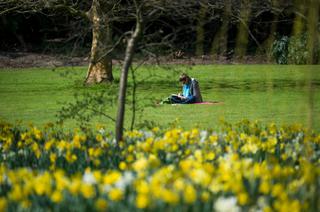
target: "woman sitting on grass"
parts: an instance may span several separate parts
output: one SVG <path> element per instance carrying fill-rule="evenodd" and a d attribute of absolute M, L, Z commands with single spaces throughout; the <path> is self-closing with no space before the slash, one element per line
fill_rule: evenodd
<path fill-rule="evenodd" d="M 199 84 L 197 80 L 193 78 L 191 78 L 186 74 L 184 73 L 180 75 L 179 81 L 183 83 L 182 90 L 182 94 L 177 94 L 179 95 L 174 94 L 169 97 L 170 103 L 175 104 L 187 104 L 198 103 L 202 102 L 202 96 L 201 96 Z"/>

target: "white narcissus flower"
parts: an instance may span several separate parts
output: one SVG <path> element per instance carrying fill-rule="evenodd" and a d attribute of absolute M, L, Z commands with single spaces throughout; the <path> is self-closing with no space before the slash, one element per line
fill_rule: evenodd
<path fill-rule="evenodd" d="M 84 175 L 83 176 L 82 180 L 84 183 L 92 185 L 92 184 L 96 184 L 97 182 L 92 172 L 90 171 L 85 171 Z"/>
<path fill-rule="evenodd" d="M 219 197 L 215 203 L 214 204 L 214 209 L 218 212 L 240 212 L 241 210 L 237 205 L 237 201 L 236 197 L 230 197 L 224 198 L 226 197 Z"/>
<path fill-rule="evenodd" d="M 104 135 L 106 131 L 105 130 L 104 128 L 100 128 L 98 132 L 102 135 Z"/>
<path fill-rule="evenodd" d="M 132 172 L 125 172 L 119 180 L 115 183 L 115 187 L 116 187 L 122 190 L 126 190 L 124 189 L 131 184 L 134 179 L 134 174 L 133 176 Z"/>
<path fill-rule="evenodd" d="M 204 130 L 200 132 L 200 142 L 204 142 L 207 138 L 208 132 Z"/>
<path fill-rule="evenodd" d="M 145 138 L 150 138 L 154 137 L 154 134 L 150 131 L 140 131 L 144 134 Z"/>

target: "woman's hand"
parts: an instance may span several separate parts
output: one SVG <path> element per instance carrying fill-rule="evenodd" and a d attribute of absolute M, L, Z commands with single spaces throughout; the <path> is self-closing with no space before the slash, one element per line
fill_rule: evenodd
<path fill-rule="evenodd" d="M 177 94 L 180 99 L 185 99 L 185 97 L 180 93 Z"/>

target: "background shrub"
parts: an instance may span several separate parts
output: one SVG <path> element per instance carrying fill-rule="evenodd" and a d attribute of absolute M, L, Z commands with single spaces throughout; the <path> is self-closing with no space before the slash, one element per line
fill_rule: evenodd
<path fill-rule="evenodd" d="M 290 37 L 288 48 L 288 63 L 291 64 L 306 64 L 309 56 L 307 46 L 307 33 L 304 33 L 299 35 Z"/>
<path fill-rule="evenodd" d="M 310 53 L 308 47 L 308 35 L 307 33 L 303 33 L 298 35 L 289 37 L 288 36 L 284 36 L 279 39 L 275 40 L 272 46 L 272 55 L 278 64 L 296 64 L 298 65 L 307 64 L 310 56 Z M 313 57 L 318 58 L 319 52 L 319 46 L 318 42 L 313 44 L 317 47 L 315 49 L 314 47 Z M 314 58 L 313 59 L 312 57 L 312 61 L 316 62 L 318 62 L 313 60 Z"/>
<path fill-rule="evenodd" d="M 272 46 L 272 55 L 274 59 L 275 59 L 278 64 L 287 64 L 288 62 L 288 50 L 289 38 L 288 36 L 284 36 L 279 39 L 275 40 Z"/>

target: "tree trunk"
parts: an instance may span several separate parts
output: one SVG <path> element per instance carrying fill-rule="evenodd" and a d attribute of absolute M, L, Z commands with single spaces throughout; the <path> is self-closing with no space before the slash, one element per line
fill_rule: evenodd
<path fill-rule="evenodd" d="M 231 14 L 231 4 L 230 0 L 225 0 L 224 3 L 224 11 L 222 17 L 222 24 L 215 36 L 212 42 L 211 47 L 211 53 L 217 60 L 219 55 L 227 55 L 227 50 L 228 34 L 228 30 L 229 22 Z"/>
<path fill-rule="evenodd" d="M 124 63 L 121 70 L 120 86 L 119 90 L 118 107 L 117 117 L 116 124 L 116 140 L 118 144 L 122 139 L 123 135 L 123 126 L 125 110 L 125 101 L 126 95 L 127 81 L 128 71 L 131 65 L 136 45 L 142 32 L 143 23 L 143 19 L 140 13 L 137 16 L 137 18 L 135 30 L 128 41 L 126 49 Z"/>
<path fill-rule="evenodd" d="M 196 52 L 195 52 L 197 56 L 205 55 L 204 54 L 204 34 L 204 25 L 206 16 L 207 8 L 208 7 L 205 1 L 204 4 L 201 4 L 199 12 L 197 19 L 198 19 L 197 22 L 196 31 L 197 35 L 196 40 Z"/>
<path fill-rule="evenodd" d="M 308 33 L 307 43 L 308 55 L 307 64 L 315 64 L 318 62 L 316 57 L 315 56 L 317 45 L 319 42 L 318 24 L 319 16 L 319 2 L 316 0 L 311 0 L 309 1 L 308 14 L 308 23 L 307 27 Z"/>
<path fill-rule="evenodd" d="M 236 41 L 235 53 L 239 58 L 241 60 L 244 58 L 242 57 L 246 55 L 246 54 L 248 43 L 248 34 L 249 28 L 248 23 L 250 12 L 249 3 L 251 2 L 248 0 L 242 0 L 241 3 L 240 15 L 239 19 L 238 30 Z"/>
<path fill-rule="evenodd" d="M 307 9 L 306 5 L 306 1 L 296 0 L 294 2 L 294 4 L 297 9 L 294 20 L 293 25 L 293 27 L 292 36 L 296 36 L 299 35 L 305 31 L 306 31 L 306 20 L 301 16 L 306 16 Z"/>
<path fill-rule="evenodd" d="M 262 44 L 262 48 L 260 53 L 265 53 L 268 61 L 271 62 L 273 58 L 272 57 L 272 52 L 271 54 L 272 48 L 272 46 L 276 38 L 275 34 L 277 29 L 277 26 L 280 21 L 279 20 L 279 13 L 275 11 L 272 20 L 272 22 L 270 27 L 270 31 L 268 36 Z M 280 6 L 278 0 L 272 0 L 271 3 L 270 9 L 275 8 L 279 8 Z"/>
<path fill-rule="evenodd" d="M 98 0 L 93 0 L 89 15 L 90 20 L 92 24 L 92 43 L 90 61 L 85 82 L 88 84 L 105 82 L 109 82 L 113 81 L 112 66 L 112 58 L 108 55 L 108 51 L 107 47 L 111 44 L 111 32 L 110 25 L 108 21 L 108 17 L 104 14 Z"/>

